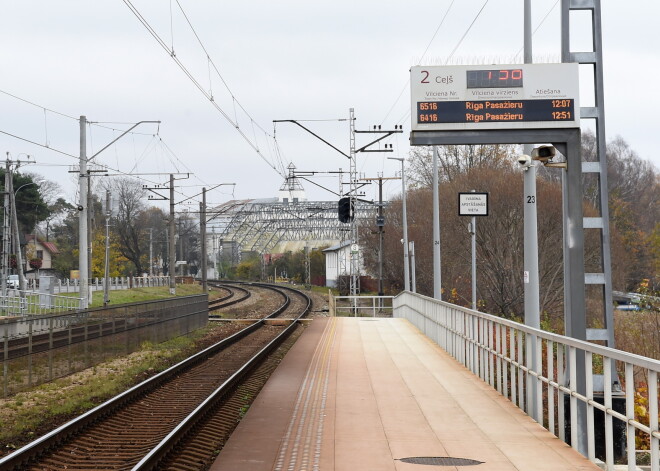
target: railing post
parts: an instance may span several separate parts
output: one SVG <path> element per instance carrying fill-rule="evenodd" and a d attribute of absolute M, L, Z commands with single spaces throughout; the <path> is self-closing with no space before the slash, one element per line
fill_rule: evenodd
<path fill-rule="evenodd" d="M 587 458 L 594 463 L 595 460 L 594 419 L 594 408 L 592 404 L 587 404 Z M 592 353 L 587 351 L 585 354 L 586 388 L 586 396 L 588 400 L 593 400 L 593 357 Z"/>
<path fill-rule="evenodd" d="M 559 438 L 564 442 L 566 442 L 565 427 L 565 393 L 558 388 L 558 399 L 557 403 L 558 415 L 558 426 Z M 566 367 L 564 359 L 565 345 L 557 345 L 557 360 L 558 382 L 559 386 L 565 386 L 566 380 Z"/>
<path fill-rule="evenodd" d="M 571 393 L 570 400 L 570 414 L 571 436 L 571 445 L 574 450 L 579 451 L 578 440 L 578 421 L 577 398 Z M 568 351 L 569 356 L 568 361 L 570 379 L 569 383 L 571 392 L 575 392 L 577 381 L 577 369 L 576 348 L 569 346 Z"/>
<path fill-rule="evenodd" d="M 627 445 L 628 471 L 636 471 L 635 432 L 635 427 L 630 423 L 635 417 L 635 411 L 634 396 L 635 392 L 633 364 L 625 363 L 625 385 L 626 409 L 627 427 L 626 425 Z"/>
<path fill-rule="evenodd" d="M 553 342 L 549 340 L 546 343 L 546 355 L 547 371 L 548 385 L 547 389 L 548 405 L 548 430 L 555 436 L 555 423 L 554 410 L 555 408 L 554 404 L 555 392 L 553 386 L 549 383 L 554 380 L 554 361 Z"/>
<path fill-rule="evenodd" d="M 652 433 L 658 433 L 659 429 L 658 410 L 658 381 L 657 372 L 649 369 L 648 376 L 648 390 L 649 412 L 649 426 L 652 432 L 650 438 L 651 464 L 652 471 L 660 471 L 660 440 Z"/>

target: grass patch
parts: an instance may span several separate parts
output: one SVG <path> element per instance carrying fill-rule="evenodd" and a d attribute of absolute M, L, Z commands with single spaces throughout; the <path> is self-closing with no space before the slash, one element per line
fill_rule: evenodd
<path fill-rule="evenodd" d="M 135 288 L 124 290 L 110 290 L 109 295 L 110 301 L 110 305 L 115 305 L 127 303 L 142 302 L 160 299 L 171 298 L 168 286 Z M 203 293 L 201 285 L 195 284 L 183 284 L 176 287 L 176 296 L 186 296 L 199 294 Z M 92 297 L 92 302 L 91 307 L 98 307 L 103 306 L 103 291 L 94 291 Z"/>

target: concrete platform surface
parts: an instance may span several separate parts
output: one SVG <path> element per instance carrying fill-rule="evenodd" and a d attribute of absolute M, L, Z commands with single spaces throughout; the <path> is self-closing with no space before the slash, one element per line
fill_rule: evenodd
<path fill-rule="evenodd" d="M 212 466 L 212 471 L 335 470 L 411 471 L 440 470 L 521 471 L 596 470 L 600 469 L 547 431 L 447 354 L 404 319 L 330 318 L 315 320 L 302 335 L 270 379 Z"/>

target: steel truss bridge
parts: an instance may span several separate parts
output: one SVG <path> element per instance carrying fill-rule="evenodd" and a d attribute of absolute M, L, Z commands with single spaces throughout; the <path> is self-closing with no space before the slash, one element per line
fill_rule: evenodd
<path fill-rule="evenodd" d="M 338 221 L 338 201 L 318 201 L 284 202 L 275 198 L 266 200 L 233 200 L 216 207 L 207 212 L 209 224 L 220 228 L 220 233 L 216 233 L 224 243 L 230 241 L 237 245 L 240 252 L 270 253 L 280 242 L 319 240 L 335 243 L 350 239 L 350 225 Z M 355 218 L 357 224 L 363 224 L 376 216 L 377 207 L 367 202 L 356 201 Z"/>

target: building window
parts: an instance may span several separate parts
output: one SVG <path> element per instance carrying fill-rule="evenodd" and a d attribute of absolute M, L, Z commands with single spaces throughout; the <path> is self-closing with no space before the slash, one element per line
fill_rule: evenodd
<path fill-rule="evenodd" d="M 36 253 L 36 258 L 39 259 L 43 260 L 43 250 L 37 250 Z"/>

